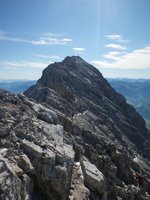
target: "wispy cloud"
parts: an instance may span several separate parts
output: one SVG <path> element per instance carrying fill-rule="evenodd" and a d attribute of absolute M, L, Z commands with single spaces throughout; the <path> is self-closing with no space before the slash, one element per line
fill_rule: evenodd
<path fill-rule="evenodd" d="M 39 38 L 35 39 L 30 39 L 32 40 L 28 39 L 19 37 L 15 37 L 5 32 L 1 31 L 0 32 L 0 40 L 3 41 L 8 41 L 17 42 L 28 43 L 34 45 L 66 45 L 71 43 L 74 41 L 70 38 L 64 38 L 60 35 L 62 34 L 58 34 L 46 33 L 42 34 Z"/>
<path fill-rule="evenodd" d="M 56 55 L 51 55 L 39 54 L 35 54 L 34 56 L 42 58 L 51 59 L 56 59 L 56 60 L 60 59 L 60 57 Z"/>
<path fill-rule="evenodd" d="M 7 34 L 7 32 L 0 30 L 0 36 L 4 34 Z"/>
<path fill-rule="evenodd" d="M 117 44 L 111 43 L 106 45 L 105 46 L 105 47 L 113 49 L 121 50 L 125 50 L 128 49 L 124 46 Z"/>
<path fill-rule="evenodd" d="M 73 48 L 73 50 L 79 53 L 84 53 L 86 49 L 85 48 L 77 47 L 75 48 Z"/>
<path fill-rule="evenodd" d="M 42 36 L 42 38 L 41 36 L 38 40 L 34 40 L 30 41 L 33 45 L 65 45 L 73 42 L 73 40 L 69 38 L 61 38 L 47 37 Z"/>
<path fill-rule="evenodd" d="M 125 39 L 124 39 L 122 35 L 116 34 L 113 34 L 109 35 L 105 35 L 105 37 L 111 40 L 116 40 L 114 41 L 125 43 L 130 41 Z"/>
<path fill-rule="evenodd" d="M 137 49 L 133 51 L 128 53 L 124 53 L 123 55 L 115 55 L 115 58 L 112 59 L 111 54 L 111 53 L 106 54 L 104 57 L 108 59 L 111 59 L 114 61 L 102 60 L 96 60 L 92 61 L 93 64 L 97 66 L 97 68 L 105 68 L 122 69 L 145 69 L 150 68 L 150 46 L 148 46 L 141 49 Z"/>
<path fill-rule="evenodd" d="M 104 58 L 109 59 L 116 61 L 120 60 L 120 57 L 118 56 L 120 56 L 127 53 L 128 52 L 110 52 L 108 53 L 103 55 Z"/>
<path fill-rule="evenodd" d="M 19 42 L 30 42 L 28 43 L 32 42 L 28 40 L 23 38 L 20 38 L 12 36 L 5 32 L 1 31 L 0 32 L 0 40 L 2 41 L 6 41 Z"/>
<path fill-rule="evenodd" d="M 24 60 L 17 61 L 13 60 L 9 61 L 0 61 L 0 66 L 2 67 L 6 67 L 10 69 L 12 68 L 13 69 L 17 69 L 18 67 L 22 67 L 37 68 L 44 68 L 48 66 L 48 64 L 49 64 L 51 63 L 40 62 L 36 62 Z"/>
<path fill-rule="evenodd" d="M 47 32 L 45 33 L 40 34 L 47 37 L 61 37 L 62 35 L 63 34 L 49 32 Z"/>
<path fill-rule="evenodd" d="M 118 40 L 122 39 L 122 35 L 114 34 L 110 35 L 105 35 L 106 38 L 114 40 Z"/>

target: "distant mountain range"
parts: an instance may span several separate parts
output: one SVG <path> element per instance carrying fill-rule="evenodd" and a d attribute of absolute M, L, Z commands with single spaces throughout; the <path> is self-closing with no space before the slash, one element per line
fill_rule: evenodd
<path fill-rule="evenodd" d="M 128 103 L 134 106 L 139 113 L 145 118 L 146 122 L 148 128 L 150 128 L 150 79 L 114 79 L 110 78 L 112 79 L 108 79 L 109 82 L 116 91 L 122 94 L 126 97 Z"/>
<path fill-rule="evenodd" d="M 37 82 L 34 80 L 0 80 L 0 87 L 1 89 L 5 89 L 14 93 L 21 93 L 23 92 L 32 85 L 33 85 Z"/>

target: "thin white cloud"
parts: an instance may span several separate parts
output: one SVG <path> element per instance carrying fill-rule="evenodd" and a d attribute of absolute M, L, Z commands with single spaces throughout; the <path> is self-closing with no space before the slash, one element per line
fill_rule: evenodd
<path fill-rule="evenodd" d="M 0 35 L 8 34 L 7 33 L 7 32 L 0 30 Z"/>
<path fill-rule="evenodd" d="M 69 38 L 59 38 L 45 37 L 41 37 L 37 40 L 35 40 L 29 41 L 34 45 L 65 45 L 73 42 L 73 40 Z"/>
<path fill-rule="evenodd" d="M 75 48 L 73 48 L 73 50 L 79 53 L 84 53 L 86 49 L 85 48 L 77 47 Z"/>
<path fill-rule="evenodd" d="M 31 43 L 31 41 L 21 38 L 19 38 L 8 36 L 0 36 L 0 40 L 5 41 L 19 42 L 26 43 Z"/>
<path fill-rule="evenodd" d="M 105 47 L 113 49 L 121 50 L 125 50 L 128 49 L 124 46 L 117 44 L 112 43 L 110 44 L 105 45 Z"/>
<path fill-rule="evenodd" d="M 51 59 L 56 59 L 56 60 L 60 59 L 60 57 L 56 55 L 49 55 L 39 54 L 35 54 L 34 56 L 42 58 Z"/>
<path fill-rule="evenodd" d="M 103 55 L 104 58 L 109 59 L 116 61 L 120 60 L 120 57 L 118 57 L 128 52 L 110 52 L 108 53 Z"/>
<path fill-rule="evenodd" d="M 105 35 L 106 38 L 114 40 L 118 40 L 122 39 L 122 35 L 113 34 L 111 35 Z"/>
<path fill-rule="evenodd" d="M 130 41 L 125 39 L 124 39 L 122 35 L 116 34 L 113 34 L 109 35 L 105 35 L 105 37 L 111 40 L 115 40 L 114 41 L 125 43 Z"/>
<path fill-rule="evenodd" d="M 68 42 L 72 42 L 73 40 L 69 38 L 64 38 L 59 41 L 66 42 L 67 43 Z"/>
<path fill-rule="evenodd" d="M 0 40 L 3 41 L 9 41 L 16 42 L 29 43 L 33 45 L 66 45 L 71 43 L 74 41 L 70 38 L 62 38 L 60 34 L 44 33 L 46 34 L 41 35 L 38 39 L 30 40 L 25 38 L 15 37 L 7 33 L 0 31 Z"/>
<path fill-rule="evenodd" d="M 117 56 L 119 57 L 111 60 L 113 60 L 112 62 L 107 60 L 99 60 L 101 61 L 96 60 L 92 61 L 93 64 L 97 66 L 97 68 L 105 68 L 122 69 L 146 69 L 150 68 L 150 46 L 148 46 L 141 49 L 138 49 L 128 53 L 126 53 L 120 56 Z M 110 59 L 110 57 L 104 56 L 106 58 Z"/>
<path fill-rule="evenodd" d="M 109 52 L 108 54 L 114 56 L 119 56 L 128 52 L 124 52 L 112 51 L 113 52 Z"/>
<path fill-rule="evenodd" d="M 27 40 L 22 38 L 18 38 L 11 36 L 8 35 L 8 33 L 1 31 L 0 32 L 0 40 L 3 41 L 7 41 L 20 42 L 30 42 Z"/>
<path fill-rule="evenodd" d="M 61 37 L 63 35 L 61 34 L 49 32 L 47 32 L 45 33 L 40 34 L 47 37 Z"/>
<path fill-rule="evenodd" d="M 12 60 L 10 61 L 0 61 L 0 66 L 3 67 L 9 68 L 16 69 L 19 67 L 23 67 L 36 68 L 44 68 L 48 66 L 48 64 L 49 64 L 51 63 L 37 62 L 23 60 L 19 61 Z"/>

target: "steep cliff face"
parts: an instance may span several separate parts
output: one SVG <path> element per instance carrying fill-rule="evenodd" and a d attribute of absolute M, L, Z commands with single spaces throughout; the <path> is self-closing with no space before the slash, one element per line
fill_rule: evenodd
<path fill-rule="evenodd" d="M 1 128 L 0 135 L 0 199 L 41 200 L 64 200 L 68 199 L 85 200 L 150 200 L 150 153 L 150 134 L 145 126 L 145 122 L 132 106 L 126 104 L 126 100 L 111 87 L 99 71 L 79 57 L 66 57 L 62 62 L 51 64 L 44 70 L 41 78 L 36 85 L 29 88 L 24 95 L 15 95 L 3 90 L 0 91 L 0 124 Z M 141 176 L 142 184 L 137 178 Z"/>

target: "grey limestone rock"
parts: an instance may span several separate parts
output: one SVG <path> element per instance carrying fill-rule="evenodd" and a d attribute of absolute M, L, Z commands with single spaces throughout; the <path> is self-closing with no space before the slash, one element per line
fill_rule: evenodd
<path fill-rule="evenodd" d="M 4 200 L 7 199 L 17 200 L 21 200 L 21 194 L 20 196 L 21 186 L 21 181 L 17 176 L 13 170 L 10 166 L 7 160 L 6 160 L 1 157 L 0 158 L 0 199 Z"/>
<path fill-rule="evenodd" d="M 82 162 L 81 163 L 83 164 L 81 164 L 85 178 L 85 184 L 91 191 L 101 193 L 101 194 L 105 192 L 106 190 L 106 181 L 104 176 L 98 169 L 95 165 L 90 163 L 87 159 L 83 158 Z"/>

